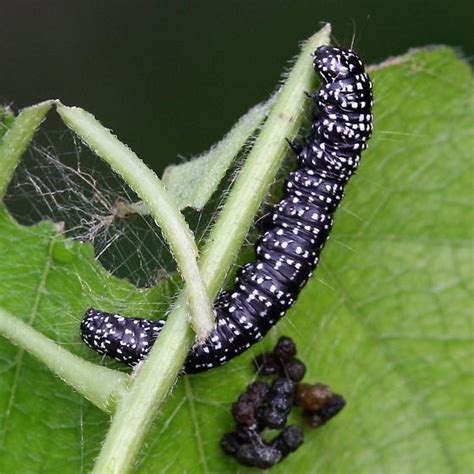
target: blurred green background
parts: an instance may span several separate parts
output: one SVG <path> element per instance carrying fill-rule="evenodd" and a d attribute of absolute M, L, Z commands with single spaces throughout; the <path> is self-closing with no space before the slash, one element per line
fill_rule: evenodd
<path fill-rule="evenodd" d="M 334 42 L 349 47 L 355 32 L 355 47 L 368 63 L 378 62 L 391 55 L 401 54 L 411 47 L 443 43 L 454 46 L 467 57 L 473 54 L 471 3 L 463 0 L 447 3 L 440 0 L 399 0 L 395 2 L 376 0 L 349 0 L 169 1 L 118 0 L 106 2 L 23 1 L 2 2 L 0 9 L 0 50 L 2 61 L 0 72 L 0 99 L 19 108 L 50 98 L 58 98 L 67 104 L 80 106 L 92 112 L 160 173 L 166 165 L 177 160 L 178 155 L 189 157 L 206 149 L 221 137 L 249 107 L 269 96 L 289 61 L 298 51 L 298 42 L 317 30 L 324 21 L 332 22 Z"/>

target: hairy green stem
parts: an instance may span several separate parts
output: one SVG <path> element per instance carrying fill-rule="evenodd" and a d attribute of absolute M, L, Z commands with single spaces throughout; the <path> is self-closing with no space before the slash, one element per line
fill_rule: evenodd
<path fill-rule="evenodd" d="M 18 318 L 13 316 L 0 307 L 0 333 L 9 339 L 12 343 L 17 345 L 38 359 L 65 382 L 103 411 L 112 413 L 116 401 L 125 389 L 130 377 L 126 374 L 91 363 L 71 353 Z"/>
<path fill-rule="evenodd" d="M 186 293 L 188 298 L 192 324 L 198 340 L 205 340 L 214 327 L 214 316 L 211 302 L 207 294 L 206 288 L 201 278 L 197 262 L 198 253 L 192 233 L 170 194 L 156 175 L 137 155 L 121 142 L 107 129 L 98 122 L 93 115 L 77 107 L 67 107 L 58 103 L 57 110 L 63 120 L 91 149 L 95 153 L 107 162 L 129 185 L 143 201 L 153 216 L 166 238 L 176 260 L 178 268 L 184 279 L 186 286 Z"/>
<path fill-rule="evenodd" d="M 312 88 L 315 77 L 311 65 L 312 59 L 310 55 L 319 45 L 329 43 L 330 26 L 328 25 L 307 41 L 285 84 L 279 94 L 276 102 L 226 201 L 223 209 L 207 241 L 200 264 L 201 273 L 211 296 L 218 292 L 241 246 L 256 213 L 275 176 L 287 149 L 285 138 L 294 136 L 297 132 L 303 116 L 305 91 Z M 186 322 L 186 311 L 182 294 L 170 315 L 164 329 L 127 393 L 119 400 L 111 426 L 94 468 L 94 473 L 126 473 L 131 471 L 136 464 L 140 449 L 151 426 L 158 410 L 174 383 L 192 343 L 192 338 Z"/>
<path fill-rule="evenodd" d="M 19 115 L 14 119 L 12 127 L 4 134 L 3 139 L 0 144 L 0 201 L 4 196 L 17 165 L 22 155 L 28 146 L 36 130 L 44 119 L 45 115 L 51 107 L 54 101 L 47 101 L 36 105 L 23 109 Z"/>

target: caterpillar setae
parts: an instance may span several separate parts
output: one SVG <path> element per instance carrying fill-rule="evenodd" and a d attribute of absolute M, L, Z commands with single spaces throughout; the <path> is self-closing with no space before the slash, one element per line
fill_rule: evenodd
<path fill-rule="evenodd" d="M 214 303 L 216 327 L 204 344 L 192 348 L 183 367 L 183 373 L 196 373 L 221 365 L 244 351 L 259 340 L 274 326 L 290 307 L 316 267 L 322 250 L 333 224 L 333 215 L 343 196 L 345 185 L 358 166 L 361 153 L 366 147 L 372 131 L 372 84 L 358 55 L 354 51 L 328 46 L 321 46 L 314 52 L 314 69 L 322 78 L 323 84 L 319 91 L 310 94 L 318 109 L 309 133 L 301 145 L 290 144 L 298 157 L 298 166 L 285 181 L 283 199 L 275 206 L 269 230 L 262 235 L 256 245 L 256 260 L 244 266 L 237 275 L 234 291 L 222 291 Z M 96 351 L 133 366 L 146 357 L 164 324 L 164 320 L 154 321 L 124 317 L 89 308 L 81 324 L 81 331 L 84 342 Z"/>

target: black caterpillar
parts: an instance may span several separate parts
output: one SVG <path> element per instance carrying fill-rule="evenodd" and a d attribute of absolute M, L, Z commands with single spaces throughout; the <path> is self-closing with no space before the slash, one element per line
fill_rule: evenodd
<path fill-rule="evenodd" d="M 372 131 L 372 85 L 361 60 L 354 51 L 323 45 L 314 52 L 314 67 L 325 82 L 320 90 L 311 94 L 319 111 L 312 124 L 310 133 L 301 145 L 290 144 L 298 156 L 298 168 L 289 174 L 284 186 L 284 197 L 275 207 L 270 228 L 259 240 L 256 246 L 256 261 L 243 266 L 236 279 L 234 292 L 221 292 L 215 303 L 216 327 L 204 344 L 193 348 L 188 355 L 183 372 L 196 373 L 221 365 L 244 351 L 262 338 L 288 310 L 316 267 L 320 253 L 327 239 L 333 223 L 333 214 L 342 199 L 345 185 L 358 166 L 361 153 L 366 147 Z M 85 343 L 98 352 L 133 366 L 146 357 L 165 321 L 151 321 L 106 313 L 90 308 L 81 324 L 82 337 Z"/>

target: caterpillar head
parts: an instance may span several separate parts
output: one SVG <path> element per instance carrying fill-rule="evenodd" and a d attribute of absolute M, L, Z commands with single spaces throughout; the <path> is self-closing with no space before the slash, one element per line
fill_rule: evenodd
<path fill-rule="evenodd" d="M 351 77 L 364 72 L 363 63 L 357 54 L 351 50 L 344 50 L 340 48 L 331 46 L 321 46 L 313 53 L 314 59 L 313 64 L 316 71 L 319 73 L 326 83 Z"/>

